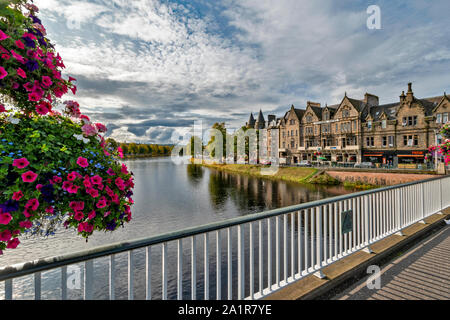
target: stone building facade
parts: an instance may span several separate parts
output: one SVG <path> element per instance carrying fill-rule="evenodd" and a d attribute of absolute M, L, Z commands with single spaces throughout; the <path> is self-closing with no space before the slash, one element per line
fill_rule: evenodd
<path fill-rule="evenodd" d="M 307 102 L 306 109 L 297 109 L 293 106 L 284 116 L 278 119 L 271 114 L 269 122 L 265 122 L 261 110 L 256 122 L 252 115 L 247 127 L 262 129 L 267 129 L 267 136 L 268 140 L 272 138 L 274 129 L 279 129 L 279 154 L 281 163 L 292 164 L 298 163 L 303 160 L 354 164 L 362 162 L 370 162 L 380 165 L 384 164 L 407 167 L 414 167 L 425 162 L 425 157 L 428 153 L 428 148 L 440 142 L 439 132 L 442 125 L 449 121 L 450 115 L 450 97 L 446 95 L 435 97 L 419 99 L 414 96 L 411 83 L 409 83 L 406 95 L 403 91 L 397 102 L 380 105 L 378 97 L 372 94 L 366 93 L 362 99 L 353 99 L 345 95 L 339 104 L 329 106 L 314 102 Z"/>

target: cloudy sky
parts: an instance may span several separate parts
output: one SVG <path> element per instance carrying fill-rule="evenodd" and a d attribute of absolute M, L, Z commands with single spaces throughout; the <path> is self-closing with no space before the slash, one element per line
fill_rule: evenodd
<path fill-rule="evenodd" d="M 397 101 L 400 94 L 411 81 L 417 97 L 437 96 L 450 91 L 450 49 L 449 24 L 450 0 L 369 1 L 289 0 L 34 0 L 41 10 L 39 16 L 65 62 L 67 73 L 78 79 L 79 90 L 76 97 L 85 113 L 95 120 L 106 123 L 112 137 L 122 141 L 169 143 L 174 132 L 183 132 L 197 120 L 202 120 L 206 127 L 218 121 L 227 123 L 230 128 L 242 126 L 247 120 L 250 112 L 262 111 L 280 116 L 293 104 L 299 108 L 304 108 L 308 100 L 331 104 L 339 103 L 345 91 L 351 97 L 360 99 L 366 91 L 380 96 L 381 104 Z M 376 4 L 381 8 L 381 30 L 369 30 L 366 23 L 368 6 Z"/>

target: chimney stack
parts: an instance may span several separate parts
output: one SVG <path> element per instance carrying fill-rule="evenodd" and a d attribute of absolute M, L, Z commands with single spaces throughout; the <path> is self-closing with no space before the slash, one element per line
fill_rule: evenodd
<path fill-rule="evenodd" d="M 400 96 L 400 103 L 403 103 L 406 97 L 405 93 L 404 92 L 403 90 L 402 93 Z"/>
<path fill-rule="evenodd" d="M 412 83 L 408 83 L 408 91 L 406 96 L 406 100 L 409 102 L 412 102 L 414 97 L 414 95 L 412 89 Z"/>

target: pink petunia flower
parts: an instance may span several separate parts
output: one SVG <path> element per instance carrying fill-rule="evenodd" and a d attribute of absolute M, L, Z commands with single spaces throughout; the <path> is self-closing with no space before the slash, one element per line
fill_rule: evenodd
<path fill-rule="evenodd" d="M 79 186 L 71 185 L 73 186 L 70 186 L 67 190 L 68 193 L 73 194 L 77 194 L 79 189 Z"/>
<path fill-rule="evenodd" d="M 89 165 L 88 160 L 86 158 L 80 157 L 77 159 L 77 163 L 80 167 L 85 168 L 87 168 Z"/>
<path fill-rule="evenodd" d="M 31 171 L 29 171 L 21 175 L 23 182 L 30 183 L 34 182 L 38 176 L 38 175 Z"/>
<path fill-rule="evenodd" d="M 96 134 L 97 132 L 97 130 L 95 126 L 88 124 L 86 124 L 82 126 L 83 135 L 84 133 L 87 136 L 92 136 Z"/>
<path fill-rule="evenodd" d="M 67 179 L 70 181 L 74 181 L 78 176 L 77 172 L 72 172 L 68 174 Z"/>
<path fill-rule="evenodd" d="M 111 176 L 115 176 L 116 175 L 113 169 L 111 168 L 110 167 L 107 171 L 107 174 Z"/>
<path fill-rule="evenodd" d="M 2 113 L 6 111 L 6 109 L 3 104 L 0 104 L 0 113 Z"/>
<path fill-rule="evenodd" d="M 0 31 L 0 41 L 2 41 L 9 38 L 11 37 L 5 33 L 1 30 Z"/>
<path fill-rule="evenodd" d="M 62 187 L 62 189 L 66 191 L 73 186 L 73 183 L 69 181 L 64 181 Z"/>
<path fill-rule="evenodd" d="M 51 86 L 54 83 L 51 80 L 51 78 L 47 76 L 43 76 L 42 78 L 42 82 L 43 86 L 47 88 Z"/>
<path fill-rule="evenodd" d="M 37 93 L 35 92 L 33 92 L 28 95 L 29 101 L 36 102 L 37 102 L 43 97 L 41 96 Z"/>
<path fill-rule="evenodd" d="M 43 104 L 39 104 L 35 106 L 37 107 L 35 108 L 37 113 L 41 115 L 45 115 L 49 113 L 49 109 Z"/>
<path fill-rule="evenodd" d="M 91 180 L 93 184 L 97 185 L 101 184 L 103 180 L 100 176 L 96 175 L 92 177 Z"/>
<path fill-rule="evenodd" d="M 36 211 L 38 208 L 40 204 L 38 200 L 39 199 L 34 198 L 32 199 L 30 199 L 25 206 L 25 208 L 29 210 L 31 209 L 32 211 Z"/>
<path fill-rule="evenodd" d="M 107 206 L 107 202 L 105 198 L 104 200 L 103 196 L 97 203 L 96 205 L 98 209 L 105 208 Z"/>
<path fill-rule="evenodd" d="M 54 176 L 53 179 L 52 179 L 54 183 L 61 183 L 62 182 L 62 178 L 58 176 Z"/>
<path fill-rule="evenodd" d="M 5 78 L 8 74 L 8 73 L 5 69 L 5 68 L 0 66 L 0 79 L 1 79 Z"/>
<path fill-rule="evenodd" d="M 26 73 L 25 72 L 22 68 L 18 68 L 17 70 L 17 74 L 24 79 L 28 78 L 27 77 Z"/>
<path fill-rule="evenodd" d="M 17 247 L 20 243 L 19 239 L 17 238 L 13 238 L 15 239 L 10 240 L 8 243 L 6 248 L 11 249 L 16 249 Z"/>
<path fill-rule="evenodd" d="M 25 221 L 23 221 L 19 222 L 19 226 L 22 228 L 28 229 L 32 227 L 32 222 L 31 222 L 27 220 Z"/>
<path fill-rule="evenodd" d="M 90 220 L 91 220 L 95 218 L 96 217 L 96 213 L 95 210 L 93 210 L 89 213 L 88 218 Z"/>
<path fill-rule="evenodd" d="M 27 167 L 29 165 L 29 161 L 25 158 L 21 158 L 19 159 L 15 159 L 13 162 L 13 166 L 18 168 L 19 169 L 23 169 Z"/>
<path fill-rule="evenodd" d="M 75 220 L 80 221 L 84 218 L 84 213 L 82 212 L 75 212 L 74 217 Z"/>
<path fill-rule="evenodd" d="M 17 191 L 19 192 L 14 192 L 13 195 L 12 199 L 16 201 L 19 201 L 23 196 L 24 195 L 22 191 Z"/>
<path fill-rule="evenodd" d="M 0 225 L 8 225 L 12 219 L 12 217 L 10 213 L 1 213 L 0 216 Z"/>
<path fill-rule="evenodd" d="M 74 201 L 70 202 L 69 206 L 72 210 L 77 211 L 82 211 L 84 208 L 85 207 L 85 203 L 82 201 Z"/>
<path fill-rule="evenodd" d="M 4 241 L 5 242 L 9 241 L 12 237 L 12 235 L 10 231 L 11 230 L 4 230 L 4 231 L 0 233 L 0 241 Z"/>
<path fill-rule="evenodd" d="M 25 47 L 23 43 L 19 40 L 15 41 L 16 46 L 21 49 L 25 49 Z"/>
<path fill-rule="evenodd" d="M 25 61 L 23 57 L 15 52 L 14 50 L 11 50 L 11 53 L 12 55 L 15 59 L 23 64 L 25 63 Z"/>

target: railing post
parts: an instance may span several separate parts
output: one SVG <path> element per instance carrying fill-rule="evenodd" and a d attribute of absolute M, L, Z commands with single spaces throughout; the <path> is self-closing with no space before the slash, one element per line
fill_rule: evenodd
<path fill-rule="evenodd" d="M 443 204 L 442 187 L 442 179 L 443 178 L 439 179 L 439 206 L 440 210 L 439 210 L 438 214 L 442 215 L 444 214 L 443 211 L 444 209 Z"/>
<path fill-rule="evenodd" d="M 422 206 L 421 211 L 422 219 L 418 222 L 422 224 L 426 224 L 425 219 L 425 183 L 421 183 L 421 202 Z"/>
<path fill-rule="evenodd" d="M 318 262 L 316 266 L 320 270 L 313 274 L 318 278 L 323 279 L 326 277 L 322 271 L 323 261 L 324 252 L 323 239 L 322 234 L 323 236 L 322 218 L 323 208 L 321 205 L 319 208 L 315 208 L 316 218 L 316 228 L 317 234 L 316 232 L 317 239 L 316 243 L 317 249 L 317 258 Z"/>
<path fill-rule="evenodd" d="M 364 195 L 364 200 L 365 226 L 365 237 L 366 247 L 362 250 L 370 254 L 374 252 L 370 249 L 371 230 L 371 225 L 370 227 L 371 219 L 370 220 L 371 215 L 370 196 L 369 195 L 365 196 Z"/>
<path fill-rule="evenodd" d="M 402 193 L 403 195 L 403 190 L 404 189 L 400 188 L 396 190 L 396 210 L 397 208 L 396 213 L 397 216 L 395 220 L 396 220 L 397 228 L 399 231 L 395 234 L 399 236 L 404 236 L 403 231 L 402 233 L 403 223 L 403 211 L 402 213 L 403 207 L 403 198 Z"/>

